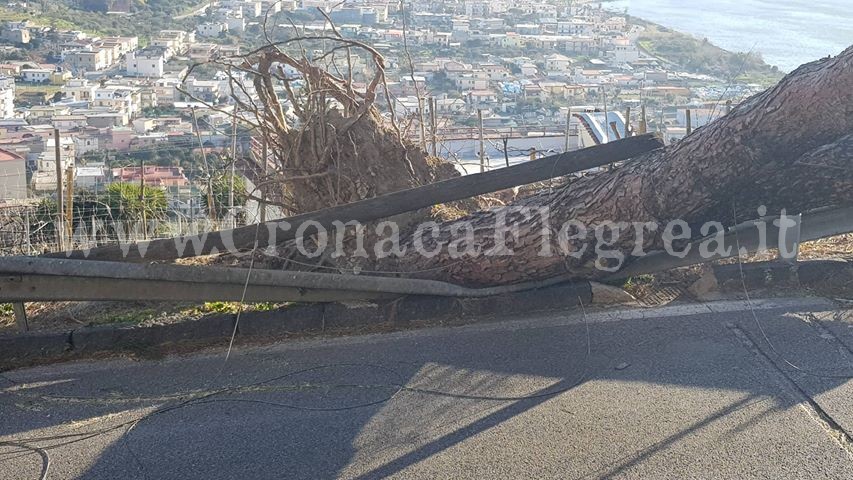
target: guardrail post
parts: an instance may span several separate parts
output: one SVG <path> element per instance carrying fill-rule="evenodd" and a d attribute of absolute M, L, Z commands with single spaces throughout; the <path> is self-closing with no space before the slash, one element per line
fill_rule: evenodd
<path fill-rule="evenodd" d="M 801 234 L 802 214 L 788 216 L 783 213 L 780 218 L 779 243 L 778 248 L 779 260 L 787 263 L 794 264 L 797 262 L 800 240 L 801 242 Z M 789 226 L 788 221 L 794 221 L 793 225 Z"/>
<path fill-rule="evenodd" d="M 22 302 L 16 302 L 12 303 L 13 309 L 15 315 L 16 323 L 21 331 L 24 332 L 30 331 L 29 330 L 28 322 L 25 308 L 25 304 Z"/>

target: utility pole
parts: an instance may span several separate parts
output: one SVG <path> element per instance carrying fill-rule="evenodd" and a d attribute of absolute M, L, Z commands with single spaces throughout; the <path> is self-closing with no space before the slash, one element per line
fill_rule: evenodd
<path fill-rule="evenodd" d="M 199 127 L 194 105 L 191 110 L 193 121 L 202 155 L 206 173 L 207 175 L 207 203 L 210 217 L 212 220 L 216 220 L 216 213 L 212 188 L 212 174 L 207 161 L 206 154 Z"/>
<path fill-rule="evenodd" d="M 639 134 L 643 134 L 647 133 L 647 127 L 646 108 L 644 102 L 641 106 L 641 111 L 639 123 Z"/>
<path fill-rule="evenodd" d="M 267 183 L 268 165 L 268 147 L 267 138 L 265 135 L 263 138 L 262 149 L 263 175 L 263 182 Z M 260 223 L 266 223 L 266 185 L 261 185 L 261 194 L 262 200 L 259 204 L 260 214 Z"/>
<path fill-rule="evenodd" d="M 564 152 L 568 152 L 570 147 L 570 130 L 572 114 L 570 107 L 567 112 L 566 122 L 565 137 Z"/>
<path fill-rule="evenodd" d="M 425 117 L 424 112 L 424 108 L 425 103 L 422 97 L 418 96 L 418 115 L 419 125 L 420 141 L 421 147 L 425 152 L 427 149 L 426 130 L 426 126 L 424 120 Z"/>
<path fill-rule="evenodd" d="M 64 223 L 63 218 L 64 214 L 63 201 L 63 176 L 61 159 L 60 136 L 59 128 L 55 128 L 54 133 L 55 149 L 54 147 L 55 159 L 55 169 L 57 190 L 57 223 L 55 228 L 57 237 L 58 249 L 63 250 Z"/>
<path fill-rule="evenodd" d="M 686 109 L 686 135 L 690 135 L 692 132 L 692 126 L 691 111 L 690 109 Z"/>
<path fill-rule="evenodd" d="M 485 154 L 484 133 L 482 109 L 477 110 L 478 115 L 479 142 L 480 169 L 481 173 L 485 172 Z"/>
<path fill-rule="evenodd" d="M 142 215 L 142 221 L 143 239 L 147 239 L 147 218 L 146 214 L 145 193 L 145 169 L 144 160 L 140 158 L 140 190 L 139 197 Z"/>
<path fill-rule="evenodd" d="M 236 216 L 234 210 L 234 189 L 235 175 L 237 156 L 237 107 L 235 106 L 234 111 L 234 115 L 232 119 L 232 130 L 231 163 L 229 183 L 229 211 L 231 218 L 231 226 L 232 228 L 236 227 Z"/>
<path fill-rule="evenodd" d="M 607 104 L 606 87 L 602 86 L 603 101 L 604 119 L 604 127 L 606 138 L 605 143 L 609 143 L 610 139 L 610 124 L 608 116 Z"/>
<path fill-rule="evenodd" d="M 436 100 L 434 97 L 430 97 L 430 113 L 431 135 L 432 156 L 437 157 L 437 128 L 436 105 Z"/>

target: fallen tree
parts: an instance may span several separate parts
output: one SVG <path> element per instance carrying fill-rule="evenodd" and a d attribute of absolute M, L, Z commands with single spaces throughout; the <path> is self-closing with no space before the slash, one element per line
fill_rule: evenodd
<path fill-rule="evenodd" d="M 473 241 L 481 252 L 495 248 L 495 226 L 502 224 L 498 216 L 507 216 L 517 235 L 506 242 L 513 255 L 479 255 L 453 260 L 444 248 L 435 256 L 410 255 L 387 261 L 383 266 L 387 269 L 424 272 L 418 275 L 469 285 L 491 285 L 538 279 L 567 273 L 580 278 L 600 278 L 609 274 L 611 259 L 595 254 L 600 241 L 592 229 L 609 222 L 653 222 L 659 226 L 682 219 L 698 237 L 697 226 L 713 220 L 729 227 L 741 220 L 757 217 L 758 206 L 766 205 L 771 212 L 785 208 L 790 213 L 853 201 L 853 152 L 850 134 L 853 130 L 853 46 L 834 58 L 827 58 L 801 66 L 770 89 L 745 101 L 729 114 L 701 128 L 675 145 L 634 158 L 615 171 L 588 175 L 563 188 L 523 200 L 520 205 L 548 209 L 549 219 L 533 210 L 530 215 L 500 209 L 475 213 L 463 220 L 476 226 Z M 607 250 L 628 256 L 639 242 L 646 252 L 666 248 L 662 230 L 646 231 L 640 240 L 636 229 L 622 229 L 607 245 Z M 571 221 L 590 226 L 586 235 L 563 235 L 563 255 L 540 255 L 543 243 L 558 247 L 561 226 Z M 439 235 L 420 239 L 430 247 L 453 242 L 452 223 L 440 225 Z M 412 246 L 417 239 L 410 236 L 402 247 Z"/>
<path fill-rule="evenodd" d="M 598 254 L 598 246 L 626 257 L 640 245 L 645 252 L 664 249 L 668 243 L 662 230 L 621 229 L 605 241 L 595 234 L 596 227 L 621 223 L 654 223 L 662 226 L 674 220 L 683 220 L 693 233 L 685 242 L 700 235 L 697 226 L 712 220 L 726 227 L 756 216 L 756 209 L 763 204 L 772 212 L 785 207 L 789 213 L 851 201 L 851 132 L 853 128 L 853 47 L 838 56 L 807 64 L 786 76 L 778 85 L 742 103 L 729 114 L 701 128 L 677 144 L 635 157 L 613 171 L 593 173 L 524 199 L 508 207 L 476 212 L 452 221 L 438 222 L 430 235 L 409 231 L 401 246 L 407 254 L 377 260 L 375 269 L 475 286 L 505 284 L 568 275 L 580 278 L 601 278 L 625 262 Z M 170 247 L 147 259 L 168 259 L 211 253 L 222 239 L 209 236 L 201 240 L 202 248 L 180 252 Z M 241 231 L 242 239 L 259 239 L 259 248 L 289 238 L 268 236 L 268 226 Z M 119 251 L 117 246 L 93 249 L 89 258 L 108 259 Z M 359 118 L 360 108 L 345 107 L 341 120 L 348 124 Z M 504 225 L 512 227 L 503 248 L 499 248 L 497 227 Z M 452 244 L 462 248 L 471 247 L 472 254 L 457 258 L 446 248 Z M 304 194 L 322 202 L 323 188 L 302 189 Z M 345 200 L 383 193 L 376 190 L 361 192 L 356 188 Z M 463 223 L 472 226 L 471 235 L 460 236 L 457 227 Z M 314 125 L 301 135 L 319 135 L 320 124 L 300 123 Z M 589 226 L 586 232 L 564 226 L 572 222 Z M 426 256 L 416 253 L 417 244 L 437 254 Z M 544 244 L 559 253 L 541 256 Z M 255 247 L 255 242 L 233 246 L 240 248 Z M 390 160 L 405 163 L 405 154 Z M 81 251 L 75 257 L 86 258 Z"/>

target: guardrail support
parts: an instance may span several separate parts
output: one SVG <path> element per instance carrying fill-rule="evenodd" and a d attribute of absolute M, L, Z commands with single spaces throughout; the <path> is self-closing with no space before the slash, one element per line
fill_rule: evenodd
<path fill-rule="evenodd" d="M 15 316 L 16 322 L 21 332 L 25 332 L 29 331 L 28 321 L 25 308 L 25 304 L 22 302 L 12 302 L 13 309 Z"/>
<path fill-rule="evenodd" d="M 783 215 L 781 221 L 793 221 L 794 225 L 785 229 L 784 238 L 780 233 L 780 238 L 784 243 L 779 245 L 778 250 L 779 259 L 790 264 L 795 264 L 798 258 L 799 246 L 801 239 L 802 213 L 795 215 Z"/>

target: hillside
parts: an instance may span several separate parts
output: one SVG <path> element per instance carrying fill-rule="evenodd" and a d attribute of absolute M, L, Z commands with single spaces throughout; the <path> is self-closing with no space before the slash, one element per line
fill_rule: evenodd
<path fill-rule="evenodd" d="M 638 38 L 638 44 L 642 50 L 668 63 L 674 64 L 691 72 L 706 74 L 726 79 L 760 84 L 766 86 L 773 85 L 785 75 L 778 68 L 768 65 L 757 52 L 731 52 L 715 45 L 704 39 L 670 29 L 635 17 L 630 17 L 632 23 L 642 25 L 645 29 Z"/>
<path fill-rule="evenodd" d="M 164 29 L 184 26 L 185 20 L 176 20 L 175 17 L 190 11 L 205 3 L 201 0 L 128 0 L 129 13 L 107 13 L 106 8 L 120 6 L 112 0 L 53 0 L 42 2 L 30 2 L 26 8 L 5 6 L 0 7 L 0 20 L 18 20 L 29 19 L 37 24 L 65 29 L 73 29 L 105 35 L 136 35 L 143 39 L 147 38 L 151 33 Z"/>

